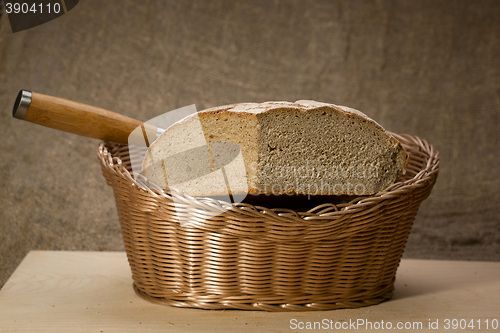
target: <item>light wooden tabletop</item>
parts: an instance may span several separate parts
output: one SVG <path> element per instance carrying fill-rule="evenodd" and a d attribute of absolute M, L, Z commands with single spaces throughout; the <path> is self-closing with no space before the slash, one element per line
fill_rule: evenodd
<path fill-rule="evenodd" d="M 8 281 L 0 291 L 0 332 L 226 332 L 386 332 L 465 332 L 500 332 L 500 262 L 471 262 L 457 261 L 403 260 L 398 270 L 395 295 L 392 300 L 381 304 L 364 308 L 328 311 L 300 312 L 221 311 L 177 308 L 149 303 L 135 295 L 125 252 L 80 252 L 34 251 L 29 253 Z"/>

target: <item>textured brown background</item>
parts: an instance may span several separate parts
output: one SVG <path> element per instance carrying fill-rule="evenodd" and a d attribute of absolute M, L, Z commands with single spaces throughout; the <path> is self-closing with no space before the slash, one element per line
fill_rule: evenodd
<path fill-rule="evenodd" d="M 416 134 L 430 141 L 441 153 L 441 173 L 431 197 L 421 207 L 405 253 L 406 257 L 478 260 L 500 260 L 498 151 L 500 147 L 500 66 L 500 6 L 498 1 L 229 1 L 123 1 L 84 0 L 66 15 L 40 26 L 13 34 L 4 13 L 0 20 L 0 177 L 0 286 L 4 282 L 27 252 L 34 249 L 97 250 L 122 250 L 123 246 L 111 189 L 105 185 L 95 154 L 98 142 L 12 119 L 11 109 L 18 90 L 22 88 L 103 107 L 143 120 L 173 109 L 195 103 L 198 109 L 236 102 L 311 99 L 350 106 L 361 110 L 393 132 Z"/>

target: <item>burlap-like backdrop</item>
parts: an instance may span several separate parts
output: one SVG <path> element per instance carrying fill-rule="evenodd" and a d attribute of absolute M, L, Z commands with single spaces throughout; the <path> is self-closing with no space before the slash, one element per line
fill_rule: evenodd
<path fill-rule="evenodd" d="M 28 251 L 34 249 L 97 250 L 123 250 L 122 242 L 111 189 L 105 185 L 96 157 L 97 141 L 52 130 L 13 119 L 10 111 L 18 90 L 23 88 L 107 108 L 145 121 L 166 111 L 194 103 L 198 109 L 236 102 L 312 99 L 359 108 L 391 131 L 422 136 L 441 152 L 441 172 L 433 193 L 420 210 L 405 253 L 406 257 L 500 260 L 498 151 L 500 147 L 500 69 L 498 62 L 500 51 L 500 7 L 499 1 L 231 1 L 84 0 L 61 18 L 28 30 L 12 34 L 4 12 L 0 20 L 0 177 L 0 286 L 5 281 Z"/>

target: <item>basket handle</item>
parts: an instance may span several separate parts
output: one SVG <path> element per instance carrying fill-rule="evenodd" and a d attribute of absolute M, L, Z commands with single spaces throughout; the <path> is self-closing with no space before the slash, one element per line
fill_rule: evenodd
<path fill-rule="evenodd" d="M 147 126 L 144 128 L 143 122 L 123 115 L 100 108 L 61 98 L 41 94 L 25 90 L 21 90 L 18 95 L 13 110 L 13 117 L 55 129 L 79 135 L 106 141 L 111 141 L 119 143 L 128 143 L 129 134 L 138 127 L 143 126 L 143 131 L 146 131 L 148 136 L 152 133 L 154 138 L 158 129 Z"/>

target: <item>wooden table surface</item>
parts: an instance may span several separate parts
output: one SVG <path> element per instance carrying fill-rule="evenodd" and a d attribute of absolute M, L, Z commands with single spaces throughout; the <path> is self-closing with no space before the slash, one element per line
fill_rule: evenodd
<path fill-rule="evenodd" d="M 185 309 L 153 304 L 138 297 L 133 291 L 131 276 L 125 253 L 119 252 L 82 252 L 32 251 L 27 256 L 0 291 L 0 332 L 237 332 L 384 332 L 460 332 L 469 331 L 500 332 L 500 262 L 476 262 L 421 260 L 403 259 L 398 270 L 395 295 L 392 300 L 373 306 L 355 309 L 309 312 L 282 312 L 276 313 L 253 311 Z"/>

